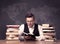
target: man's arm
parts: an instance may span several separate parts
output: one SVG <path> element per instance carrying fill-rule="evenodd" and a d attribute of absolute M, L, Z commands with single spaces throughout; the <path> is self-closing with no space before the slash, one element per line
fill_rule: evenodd
<path fill-rule="evenodd" d="M 21 25 L 20 25 L 18 33 L 19 33 L 20 36 L 23 32 L 24 30 L 24 24 L 23 24 Z"/>
<path fill-rule="evenodd" d="M 38 28 L 40 36 L 36 36 L 36 40 L 44 40 L 45 38 L 43 34 L 42 26 L 38 25 Z"/>
<path fill-rule="evenodd" d="M 19 39 L 20 41 L 24 41 L 24 36 L 22 36 L 22 35 L 24 31 L 24 24 L 20 25 L 18 33 L 19 33 Z"/>

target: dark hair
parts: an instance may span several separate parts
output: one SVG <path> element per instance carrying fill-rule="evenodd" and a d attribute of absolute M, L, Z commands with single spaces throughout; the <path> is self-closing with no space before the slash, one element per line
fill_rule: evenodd
<path fill-rule="evenodd" d="M 28 18 L 33 17 L 34 20 L 35 18 L 35 16 L 31 13 L 27 13 L 29 14 L 26 14 L 25 18 Z"/>

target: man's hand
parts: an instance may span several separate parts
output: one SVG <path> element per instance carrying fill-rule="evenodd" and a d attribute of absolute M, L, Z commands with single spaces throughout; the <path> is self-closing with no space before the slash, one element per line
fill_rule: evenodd
<path fill-rule="evenodd" d="M 24 36 L 24 40 L 25 38 L 26 40 L 31 39 L 31 36 Z"/>

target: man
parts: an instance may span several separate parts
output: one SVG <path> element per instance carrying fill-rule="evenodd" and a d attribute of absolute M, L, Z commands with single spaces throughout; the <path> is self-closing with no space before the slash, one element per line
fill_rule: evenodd
<path fill-rule="evenodd" d="M 45 39 L 43 35 L 42 26 L 39 25 L 35 23 L 35 18 L 33 14 L 31 12 L 29 15 L 28 13 L 25 17 L 26 23 L 21 25 L 19 28 L 19 39 L 21 40 L 25 39 L 23 40 L 44 40 Z M 27 36 L 25 36 L 26 33 Z M 21 36 L 23 35 L 23 37 Z M 25 34 L 23 34 L 23 33 L 24 33 Z M 32 36 L 29 36 L 30 35 Z"/>

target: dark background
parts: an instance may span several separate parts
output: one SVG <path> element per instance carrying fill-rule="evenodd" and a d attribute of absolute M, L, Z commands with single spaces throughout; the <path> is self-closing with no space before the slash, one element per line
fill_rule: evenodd
<path fill-rule="evenodd" d="M 54 27 L 55 27 L 56 34 L 56 38 L 59 39 L 60 39 L 60 1 L 58 0 L 0 0 L 0 39 L 5 39 L 6 27 L 7 24 L 20 24 L 25 23 L 24 19 L 25 21 L 25 17 L 23 17 L 27 14 L 25 13 L 30 13 L 30 12 L 34 14 L 36 18 L 36 23 L 40 24 L 47 23 L 48 23 Z"/>

